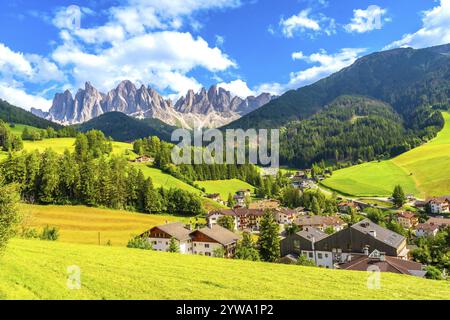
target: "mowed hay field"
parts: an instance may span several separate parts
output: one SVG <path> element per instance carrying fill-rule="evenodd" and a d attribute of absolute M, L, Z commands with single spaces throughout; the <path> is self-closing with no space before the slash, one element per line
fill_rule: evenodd
<path fill-rule="evenodd" d="M 141 234 L 154 226 L 176 221 L 189 222 L 189 218 L 166 215 L 152 215 L 133 213 L 124 211 L 105 209 L 93 208 L 82 206 L 41 206 L 20 204 L 20 211 L 23 215 L 23 226 L 29 228 L 35 228 L 40 232 L 45 226 L 58 227 L 60 236 L 58 241 L 85 244 L 98 244 L 99 240 L 98 237 L 100 232 L 100 245 L 106 245 L 109 240 L 112 246 L 125 246 L 132 237 Z"/>
<path fill-rule="evenodd" d="M 437 137 L 428 143 L 407 152 L 393 159 L 385 161 L 368 163 L 344 169 L 334 172 L 333 176 L 323 182 L 324 186 L 342 193 L 355 196 L 390 196 L 395 185 L 400 184 L 404 188 L 405 192 L 414 194 L 419 197 L 424 198 L 433 196 L 446 195 L 450 193 L 450 113 L 444 112 L 445 125 L 442 131 L 438 133 Z"/>
<path fill-rule="evenodd" d="M 220 194 L 222 200 L 226 201 L 229 194 L 234 195 L 238 190 L 245 189 L 250 189 L 253 194 L 255 190 L 253 186 L 243 181 L 236 179 L 232 179 L 230 180 L 221 180 L 199 181 L 194 182 L 204 188 L 208 194 L 216 194 L 216 193 Z"/>
<path fill-rule="evenodd" d="M 381 278 L 380 289 L 368 289 L 368 272 L 332 270 L 295 266 L 220 259 L 207 257 L 146 251 L 124 248 L 59 243 L 34 240 L 12 240 L 9 245 L 4 256 L 0 258 L 0 299 L 174 299 L 186 300 L 209 299 L 249 299 L 253 300 L 278 299 L 444 299 L 450 299 L 450 285 L 444 281 L 435 281 L 406 276 L 382 273 Z M 71 290 L 67 288 L 69 266 L 78 266 L 81 273 L 81 290 Z"/>

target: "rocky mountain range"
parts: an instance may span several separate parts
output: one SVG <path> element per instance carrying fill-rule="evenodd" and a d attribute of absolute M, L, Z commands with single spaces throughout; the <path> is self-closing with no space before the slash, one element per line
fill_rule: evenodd
<path fill-rule="evenodd" d="M 31 111 L 36 115 L 61 124 L 74 124 L 83 123 L 108 112 L 120 112 L 138 118 L 153 118 L 158 119 L 168 124 L 180 127 L 191 128 L 195 125 L 209 128 L 223 126 L 255 110 L 271 101 L 274 97 L 265 92 L 257 97 L 250 96 L 245 99 L 232 95 L 229 91 L 214 85 L 208 91 L 204 88 L 196 94 L 193 90 L 188 91 L 186 95 L 174 103 L 160 95 L 156 90 L 142 86 L 138 88 L 130 81 L 122 81 L 117 87 L 106 94 L 102 93 L 87 82 L 84 89 L 79 89 L 74 98 L 69 90 L 55 95 L 51 109 L 47 112 L 37 109 Z"/>

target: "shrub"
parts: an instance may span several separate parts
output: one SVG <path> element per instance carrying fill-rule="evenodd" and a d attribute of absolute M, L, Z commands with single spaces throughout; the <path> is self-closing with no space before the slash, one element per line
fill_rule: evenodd
<path fill-rule="evenodd" d="M 150 243 L 146 239 L 139 237 L 135 237 L 128 241 L 127 247 L 130 248 L 145 250 L 151 250 L 153 249 Z"/>
<path fill-rule="evenodd" d="M 442 280 L 443 278 L 441 271 L 437 268 L 433 266 L 427 266 L 426 269 L 427 272 L 425 276 L 428 279 L 438 280 Z"/>
<path fill-rule="evenodd" d="M 50 227 L 47 225 L 43 230 L 40 236 L 40 239 L 43 240 L 54 241 L 58 240 L 59 236 L 59 232 L 57 228 L 55 227 Z"/>

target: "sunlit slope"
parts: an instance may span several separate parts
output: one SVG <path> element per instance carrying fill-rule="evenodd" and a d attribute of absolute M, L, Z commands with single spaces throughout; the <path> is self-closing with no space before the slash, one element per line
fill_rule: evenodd
<path fill-rule="evenodd" d="M 0 259 L 0 299 L 179 299 L 183 300 L 196 299 L 351 299 L 450 299 L 450 287 L 447 282 L 421 279 L 414 277 L 382 273 L 380 279 L 380 289 L 369 289 L 367 284 L 369 279 L 367 272 L 359 272 L 284 265 L 220 259 L 207 257 L 146 251 L 116 247 L 95 246 L 41 241 L 15 240 L 10 243 L 5 255 Z M 78 266 L 81 273 L 81 290 L 69 290 L 67 284 L 69 275 L 66 269 L 71 266 Z"/>
<path fill-rule="evenodd" d="M 360 196 L 387 196 L 391 194 L 394 186 L 398 184 L 402 185 L 406 193 L 411 193 L 423 198 L 431 196 L 444 195 L 450 193 L 450 113 L 444 112 L 445 125 L 442 131 L 438 133 L 437 137 L 428 143 L 407 152 L 393 159 L 379 162 L 372 162 L 340 170 L 335 172 L 332 177 L 323 182 L 324 186 L 349 195 Z"/>

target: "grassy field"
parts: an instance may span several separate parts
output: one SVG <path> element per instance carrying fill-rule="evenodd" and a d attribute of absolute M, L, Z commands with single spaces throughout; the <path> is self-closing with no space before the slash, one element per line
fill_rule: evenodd
<path fill-rule="evenodd" d="M 243 189 L 250 189 L 254 194 L 255 189 L 253 186 L 243 181 L 236 179 L 231 180 L 197 181 L 196 182 L 199 186 L 205 188 L 206 193 L 213 194 L 217 193 L 220 194 L 222 200 L 226 201 L 228 199 L 228 195 L 230 194 L 234 195 L 238 190 Z"/>
<path fill-rule="evenodd" d="M 298 299 L 450 299 L 450 287 L 448 283 L 391 274 L 381 274 L 381 289 L 367 289 L 368 276 L 367 272 L 358 272 L 322 269 L 304 267 L 230 260 L 156 252 L 114 247 L 106 247 L 31 240 L 13 240 L 0 260 L 0 299 L 173 299 L 187 300 L 206 299 Z M 81 290 L 69 290 L 67 286 L 69 266 L 78 266 L 81 273 Z"/>
<path fill-rule="evenodd" d="M 323 182 L 324 186 L 342 193 L 355 196 L 387 196 L 391 194 L 393 189 L 396 184 L 401 184 L 407 193 L 412 193 L 419 197 L 423 198 L 448 194 L 450 189 L 450 114 L 446 112 L 443 115 L 445 119 L 445 125 L 442 131 L 438 133 L 437 137 L 428 143 L 403 154 L 393 159 L 385 161 L 368 163 L 348 168 L 334 172 L 333 176 Z"/>
<path fill-rule="evenodd" d="M 58 227 L 60 235 L 59 241 L 84 244 L 98 244 L 98 237 L 100 232 L 100 244 L 105 246 L 109 240 L 113 246 L 125 246 L 132 237 L 140 234 L 156 225 L 164 224 L 168 222 L 178 221 L 189 222 L 189 218 L 166 215 L 151 215 L 132 213 L 124 211 L 93 208 L 82 206 L 46 206 L 28 205 L 22 204 L 20 208 L 24 216 L 24 227 L 35 228 L 40 231 L 46 225 Z"/>

